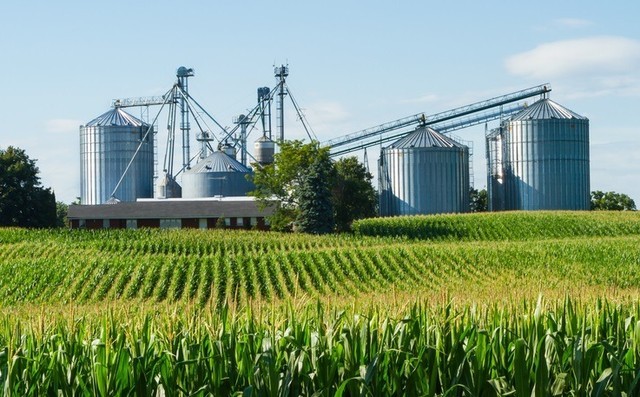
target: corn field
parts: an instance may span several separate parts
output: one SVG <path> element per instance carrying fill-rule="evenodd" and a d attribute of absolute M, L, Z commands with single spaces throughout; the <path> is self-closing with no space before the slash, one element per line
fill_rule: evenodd
<path fill-rule="evenodd" d="M 234 312 L 226 305 L 214 311 L 131 313 L 111 310 L 98 315 L 78 317 L 71 314 L 49 323 L 40 316 L 24 323 L 4 314 L 0 320 L 0 379 L 5 395 L 122 396 L 130 395 L 199 396 L 211 395 L 274 396 L 288 395 L 345 396 L 579 396 L 638 395 L 640 391 L 640 304 L 617 305 L 605 300 L 582 306 L 566 299 L 552 306 L 542 302 L 505 307 L 435 306 L 417 303 L 390 316 L 387 308 L 373 307 L 361 313 L 327 308 L 320 302 L 299 307 L 290 304 L 278 309 L 249 306 Z"/>
<path fill-rule="evenodd" d="M 385 395 L 470 396 L 562 396 L 639 395 L 640 360 L 640 216 L 636 213 L 603 213 L 540 212 L 372 219 L 357 222 L 354 235 L 323 236 L 215 230 L 115 230 L 87 231 L 0 229 L 0 382 L 4 395 L 254 395 L 381 396 Z"/>
<path fill-rule="evenodd" d="M 602 237 L 622 235 L 640 235 L 640 217 L 637 212 L 617 212 L 597 211 L 589 212 L 535 211 L 511 212 L 500 213 L 445 214 L 439 215 L 372 218 L 355 221 L 352 227 L 356 233 L 365 236 L 394 236 L 441 241 L 527 240 L 534 239 L 552 239 L 574 237 Z"/>

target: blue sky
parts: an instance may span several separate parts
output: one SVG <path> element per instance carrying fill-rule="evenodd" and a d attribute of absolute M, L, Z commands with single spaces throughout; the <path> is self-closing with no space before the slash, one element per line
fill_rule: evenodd
<path fill-rule="evenodd" d="M 320 141 L 421 112 L 431 114 L 546 82 L 552 85 L 551 99 L 591 119 L 591 189 L 624 192 L 640 203 L 640 130 L 637 119 L 640 111 L 640 2 L 564 1 L 508 2 L 350 1 L 257 1 L 229 2 L 193 1 L 117 1 L 105 2 L 61 1 L 3 2 L 0 6 L 0 71 L 4 89 L 0 99 L 0 147 L 14 146 L 23 147 L 40 168 L 43 185 L 53 187 L 59 201 L 72 202 L 79 193 L 79 125 L 108 110 L 113 98 L 159 95 L 167 91 L 175 80 L 175 71 L 181 64 L 195 69 L 196 75 L 190 81 L 190 93 L 224 125 L 256 104 L 256 87 L 274 85 L 273 64 L 289 63 L 289 85 Z M 484 125 L 455 132 L 458 136 L 474 142 L 475 186 L 485 187 Z M 306 137 L 292 115 L 288 117 L 287 138 Z M 370 166 L 374 169 L 378 148 L 369 151 Z"/>

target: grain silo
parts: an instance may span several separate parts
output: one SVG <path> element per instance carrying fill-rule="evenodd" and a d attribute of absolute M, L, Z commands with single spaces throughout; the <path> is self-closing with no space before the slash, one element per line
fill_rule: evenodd
<path fill-rule="evenodd" d="M 490 209 L 495 210 L 588 210 L 590 205 L 589 138 L 589 120 L 545 97 L 511 118 L 499 129 L 488 136 L 489 181 Z"/>
<path fill-rule="evenodd" d="M 149 125 L 129 114 L 120 108 L 116 107 L 103 114 L 80 127 L 81 190 L 81 204 L 103 204 L 110 200 L 112 194 L 118 182 L 122 179 L 114 197 L 120 201 L 134 201 L 138 198 L 153 198 L 154 155 L 153 146 L 153 131 L 149 131 Z M 129 168 L 125 174 L 125 170 L 131 161 Z"/>
<path fill-rule="evenodd" d="M 380 212 L 382 216 L 419 214 L 453 213 L 469 212 L 469 151 L 468 147 L 422 124 L 414 132 L 383 149 L 379 162 L 380 202 Z"/>
<path fill-rule="evenodd" d="M 182 198 L 199 198 L 219 196 L 244 196 L 250 191 L 254 189 L 254 185 L 246 177 L 251 174 L 251 170 L 243 165 L 239 162 L 222 151 L 217 151 L 200 161 L 193 167 L 189 170 L 185 171 L 182 177 Z"/>

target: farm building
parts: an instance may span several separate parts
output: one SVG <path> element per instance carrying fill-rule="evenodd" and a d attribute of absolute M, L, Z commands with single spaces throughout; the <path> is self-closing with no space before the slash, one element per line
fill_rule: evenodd
<path fill-rule="evenodd" d="M 254 228 L 263 230 L 269 228 L 265 218 L 273 213 L 273 208 L 269 207 L 261 209 L 256 201 L 247 197 L 227 198 L 142 200 L 134 202 L 119 202 L 112 204 L 88 205 L 71 205 L 68 212 L 69 226 L 75 229 L 88 229 L 123 228 L 133 229 L 145 227 L 152 228 L 191 228 L 210 229 L 219 226 L 224 222 L 224 227 L 232 229 L 249 229 Z"/>

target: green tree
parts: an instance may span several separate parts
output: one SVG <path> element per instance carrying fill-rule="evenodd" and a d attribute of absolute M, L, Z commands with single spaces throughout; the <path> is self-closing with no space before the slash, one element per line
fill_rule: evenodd
<path fill-rule="evenodd" d="M 0 150 L 0 226 L 41 227 L 54 227 L 56 223 L 56 203 L 54 193 L 48 188 L 40 187 L 39 171 L 35 164 L 35 160 L 30 159 L 22 149 L 10 146 L 5 150 Z"/>
<path fill-rule="evenodd" d="M 256 187 L 250 194 L 256 197 L 262 207 L 275 206 L 273 215 L 268 218 L 272 229 L 282 231 L 291 230 L 292 226 L 298 215 L 299 195 L 299 189 L 312 163 L 319 157 L 328 157 L 329 149 L 320 147 L 318 142 L 304 143 L 300 140 L 279 142 L 279 152 L 275 154 L 273 163 L 262 167 L 257 167 L 252 179 Z"/>
<path fill-rule="evenodd" d="M 625 210 L 636 211 L 635 201 L 625 194 L 613 192 L 591 191 L 591 210 L 604 210 L 627 211 Z"/>
<path fill-rule="evenodd" d="M 356 157 L 347 157 L 339 159 L 334 165 L 335 169 L 335 180 L 332 189 L 332 193 L 335 212 L 336 231 L 349 231 L 353 220 L 376 216 L 377 194 L 371 183 L 373 176 L 368 172 L 363 164 L 359 162 Z"/>
<path fill-rule="evenodd" d="M 488 211 L 488 195 L 486 189 L 479 190 L 472 188 L 470 190 L 470 212 L 484 212 Z"/>
<path fill-rule="evenodd" d="M 295 222 L 300 220 L 302 186 L 306 181 L 312 166 L 317 160 L 325 168 L 322 172 L 322 178 L 326 178 L 329 188 L 329 193 L 322 193 L 322 199 L 329 197 L 334 210 L 333 218 L 336 222 L 338 231 L 348 231 L 353 220 L 376 215 L 377 194 L 371 184 L 372 177 L 355 157 L 341 159 L 334 163 L 329 157 L 329 148 L 319 146 L 318 142 L 305 143 L 299 140 L 281 142 L 279 152 L 275 155 L 273 164 L 262 167 L 257 167 L 252 179 L 256 187 L 250 194 L 256 197 L 262 207 L 274 206 L 274 214 L 268 218 L 272 230 L 283 231 L 291 231 Z"/>
<path fill-rule="evenodd" d="M 64 227 L 68 225 L 67 214 L 68 216 L 68 208 L 69 206 L 65 203 L 57 200 L 56 205 L 56 227 Z"/>
<path fill-rule="evenodd" d="M 330 186 L 330 179 L 332 179 L 333 165 L 328 155 L 322 155 L 317 157 L 308 169 L 299 188 L 298 196 L 299 206 L 296 221 L 296 230 L 307 233 L 318 234 L 324 234 L 332 232 L 335 226 L 334 217 L 334 211 Z"/>

